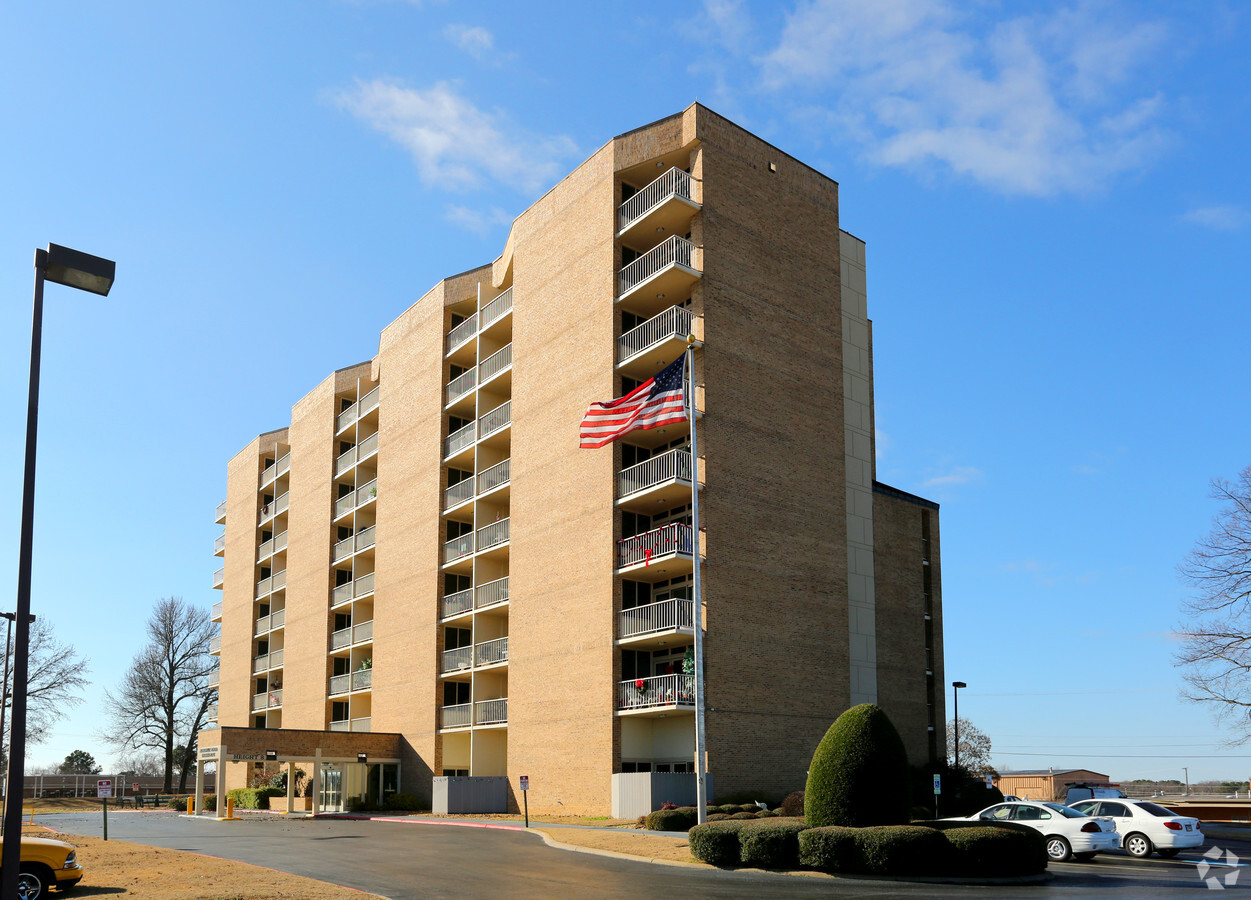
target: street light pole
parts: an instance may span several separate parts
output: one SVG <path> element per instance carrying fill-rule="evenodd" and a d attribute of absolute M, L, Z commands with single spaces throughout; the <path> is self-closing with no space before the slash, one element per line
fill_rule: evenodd
<path fill-rule="evenodd" d="M 961 681 L 956 681 L 952 683 L 953 688 L 954 712 L 953 718 L 954 724 L 954 769 L 959 769 L 959 727 L 958 704 L 958 693 L 959 689 L 967 687 L 967 684 Z"/>
<path fill-rule="evenodd" d="M 0 737 L 4 735 L 7 710 L 9 699 L 9 684 L 11 649 L 12 631 L 12 625 L 16 617 L 16 613 L 2 612 L 0 616 L 8 621 L 6 628 L 6 644 L 3 683 L 2 692 L 0 692 Z M 2 823 L 0 823 L 0 829 L 2 829 Z"/>
<path fill-rule="evenodd" d="M 26 735 L 30 605 L 40 363 L 44 280 L 106 296 L 114 282 L 115 262 L 50 243 L 46 249 L 35 251 L 34 265 L 35 269 L 27 423 L 16 609 L 15 613 L 16 635 L 13 648 L 13 692 L 4 816 L 4 832 L 19 839 L 5 841 L 0 856 L 0 896 L 6 900 L 18 897 L 22 801 L 24 794 L 24 770 Z"/>

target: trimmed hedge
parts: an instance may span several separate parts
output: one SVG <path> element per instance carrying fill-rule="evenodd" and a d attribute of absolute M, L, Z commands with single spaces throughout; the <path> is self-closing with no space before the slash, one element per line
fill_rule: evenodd
<path fill-rule="evenodd" d="M 836 873 L 902 876 L 917 875 L 950 875 L 970 877 L 1007 877 L 1033 875 L 1045 871 L 1047 862 L 1044 837 L 1032 828 L 1014 823 L 929 822 L 925 825 L 891 826 L 856 828 L 829 826 L 805 830 L 798 834 L 798 854 L 801 865 Z"/>
<path fill-rule="evenodd" d="M 268 798 L 275 796 L 284 796 L 285 792 L 278 788 L 269 787 L 261 788 L 244 788 L 228 790 L 226 795 L 228 800 L 233 800 L 235 808 L 242 809 L 259 809 L 268 807 Z"/>
<path fill-rule="evenodd" d="M 880 826 L 857 829 L 855 838 L 860 857 L 861 871 L 868 874 L 904 876 L 942 873 L 947 869 L 950 846 L 942 833 L 934 829 L 912 825 Z"/>
<path fill-rule="evenodd" d="M 187 801 L 195 795 L 189 795 L 185 794 L 172 797 L 168 803 L 168 808 L 180 811 L 185 812 L 187 808 Z M 202 811 L 216 811 L 216 793 L 206 793 L 203 798 L 203 804 Z"/>
<path fill-rule="evenodd" d="M 787 869 L 797 867 L 799 862 L 799 835 L 808 827 L 802 822 L 784 822 L 762 821 L 739 830 L 740 858 L 742 865 Z"/>
<path fill-rule="evenodd" d="M 905 747 L 897 731 L 883 710 L 875 704 L 860 704 L 842 713 L 829 729 L 814 753 L 804 794 L 804 811 L 807 821 L 814 827 L 834 825 L 852 826 L 891 825 L 908 821 L 908 765 Z"/>
<path fill-rule="evenodd" d="M 740 811 L 730 816 L 731 819 L 738 820 L 754 820 L 758 818 L 757 814 L 753 812 Z"/>
<path fill-rule="evenodd" d="M 799 860 L 803 865 L 830 872 L 853 873 L 861 871 L 860 849 L 856 840 L 857 829 L 841 826 L 825 826 L 805 830 L 798 835 Z"/>
<path fill-rule="evenodd" d="M 707 822 L 730 820 L 730 815 L 723 813 L 709 813 L 706 818 Z"/>
<path fill-rule="evenodd" d="M 1014 822 L 986 822 L 933 821 L 917 823 L 944 833 L 952 847 L 948 857 L 951 874 L 992 877 L 1040 874 L 1047 869 L 1046 839 L 1039 831 L 1023 824 Z"/>
<path fill-rule="evenodd" d="M 715 866 L 735 866 L 741 862 L 739 832 L 750 824 L 745 821 L 724 820 L 697 825 L 689 830 L 689 843 L 691 854 L 697 859 Z"/>
<path fill-rule="evenodd" d="M 429 809 L 429 804 L 422 805 L 421 801 L 413 794 L 399 792 L 387 797 L 383 805 L 384 809 L 388 811 L 419 811 L 425 809 Z"/>
<path fill-rule="evenodd" d="M 646 816 L 646 826 L 647 830 L 670 831 L 688 831 L 697 824 L 697 809 L 693 807 L 681 807 L 674 809 L 656 810 Z"/>

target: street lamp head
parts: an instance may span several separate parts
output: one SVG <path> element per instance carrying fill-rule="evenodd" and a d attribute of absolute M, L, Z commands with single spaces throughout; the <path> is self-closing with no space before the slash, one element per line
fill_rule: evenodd
<path fill-rule="evenodd" d="M 55 244 L 49 243 L 44 255 L 44 277 L 49 281 L 104 296 L 108 294 L 114 281 L 116 264 L 112 261 Z"/>
<path fill-rule="evenodd" d="M 958 689 L 967 688 L 967 684 L 963 682 L 959 681 L 954 681 L 956 682 L 952 682 L 952 687 Z"/>

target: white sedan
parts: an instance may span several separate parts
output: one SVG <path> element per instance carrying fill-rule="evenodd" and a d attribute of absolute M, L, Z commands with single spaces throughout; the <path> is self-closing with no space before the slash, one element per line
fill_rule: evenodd
<path fill-rule="evenodd" d="M 1010 821 L 1033 827 L 1042 833 L 1046 839 L 1046 853 L 1052 861 L 1063 862 L 1072 859 L 1085 862 L 1099 852 L 1117 848 L 1120 841 L 1112 820 L 1108 818 L 1095 818 L 1059 803 L 1022 801 L 994 805 L 974 815 L 946 821 L 984 821 L 999 822 Z"/>
<path fill-rule="evenodd" d="M 1205 840 L 1199 819 L 1180 815 L 1152 801 L 1132 799 L 1081 800 L 1072 807 L 1088 815 L 1112 817 L 1121 841 L 1121 845 L 1131 856 L 1142 858 L 1149 856 L 1153 851 L 1166 858 L 1176 856 L 1180 850 L 1201 847 Z"/>

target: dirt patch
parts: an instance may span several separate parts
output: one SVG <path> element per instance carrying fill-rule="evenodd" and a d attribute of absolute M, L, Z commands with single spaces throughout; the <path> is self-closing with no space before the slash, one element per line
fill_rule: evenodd
<path fill-rule="evenodd" d="M 683 838 L 655 835 L 637 831 L 613 832 L 560 828 L 540 828 L 535 830 L 539 830 L 557 842 L 587 849 L 609 851 L 647 859 L 654 859 L 703 865 L 691 856 L 688 841 Z"/>

